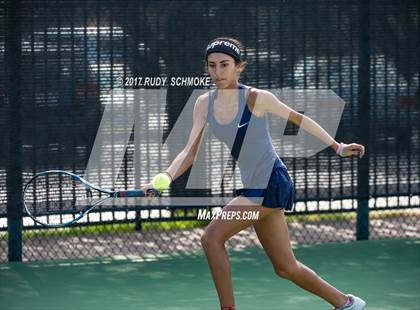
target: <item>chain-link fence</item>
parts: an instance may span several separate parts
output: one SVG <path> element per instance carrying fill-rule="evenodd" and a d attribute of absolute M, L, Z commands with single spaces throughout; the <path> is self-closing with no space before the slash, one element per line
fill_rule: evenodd
<path fill-rule="evenodd" d="M 197 212 L 207 206 L 188 206 L 175 208 L 138 206 L 107 212 L 94 212 L 80 225 L 63 229 L 43 229 L 27 219 L 22 212 L 22 185 L 36 172 L 52 169 L 66 170 L 84 175 L 111 90 L 121 88 L 125 78 L 205 76 L 202 59 L 206 43 L 212 38 L 227 35 L 239 38 L 245 45 L 244 52 L 248 65 L 241 79 L 243 83 L 265 89 L 331 89 L 346 102 L 336 138 L 340 141 L 366 144 L 367 154 L 363 160 L 352 158 L 341 159 L 326 149 L 309 158 L 284 158 L 296 187 L 296 210 L 288 215 L 291 238 L 296 243 L 317 243 L 371 238 L 420 237 L 419 180 L 419 6 L 417 1 L 242 1 L 240 6 L 227 1 L 28 1 L 0 1 L 0 140 L 0 261 L 50 259 L 77 257 L 136 255 L 145 256 L 199 251 L 201 234 L 208 221 L 197 221 Z M 154 174 L 163 170 L 174 155 L 169 151 L 158 153 L 156 145 L 144 143 L 129 132 L 129 144 L 124 154 L 123 163 L 117 172 L 101 169 L 101 187 L 132 188 L 149 181 Z M 194 88 L 167 86 L 166 103 L 143 102 L 141 108 L 148 117 L 142 124 L 146 140 L 159 133 L 163 143 L 169 137 Z M 206 151 L 212 159 L 206 167 L 212 188 L 188 190 L 188 196 L 213 197 L 222 194 L 220 185 L 225 159 L 219 143 L 215 141 Z M 251 228 L 242 232 L 229 241 L 232 248 L 259 244 Z M 189 171 L 176 180 L 167 195 L 184 197 Z M 284 135 L 296 135 L 296 128 L 287 124 Z M 277 118 L 270 118 L 270 129 L 279 127 Z M 281 136 L 272 136 L 276 148 L 281 144 Z M 234 182 L 224 189 L 228 194 L 238 184 Z"/>

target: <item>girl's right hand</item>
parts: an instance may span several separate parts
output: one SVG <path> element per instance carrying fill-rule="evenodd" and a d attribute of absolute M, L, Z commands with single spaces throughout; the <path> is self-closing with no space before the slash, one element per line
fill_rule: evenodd
<path fill-rule="evenodd" d="M 141 190 L 142 190 L 146 193 L 146 197 L 152 197 L 156 196 L 152 193 L 148 192 L 148 190 L 153 189 L 153 185 L 151 182 L 143 185 L 141 185 Z"/>

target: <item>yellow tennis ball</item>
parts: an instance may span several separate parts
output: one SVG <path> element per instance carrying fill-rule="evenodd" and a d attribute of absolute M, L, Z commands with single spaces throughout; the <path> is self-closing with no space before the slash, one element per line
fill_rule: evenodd
<path fill-rule="evenodd" d="M 160 191 L 162 191 L 168 189 L 171 183 L 171 179 L 167 174 L 163 173 L 160 173 L 155 176 L 154 176 L 152 184 L 154 188 Z"/>

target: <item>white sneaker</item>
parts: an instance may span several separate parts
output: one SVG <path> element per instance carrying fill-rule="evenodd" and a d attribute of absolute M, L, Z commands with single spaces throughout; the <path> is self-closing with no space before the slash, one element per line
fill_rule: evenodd
<path fill-rule="evenodd" d="M 365 309 L 366 302 L 360 298 L 350 294 L 348 294 L 349 297 L 351 301 L 350 305 L 344 306 L 340 308 L 335 309 L 337 310 L 361 310 Z"/>

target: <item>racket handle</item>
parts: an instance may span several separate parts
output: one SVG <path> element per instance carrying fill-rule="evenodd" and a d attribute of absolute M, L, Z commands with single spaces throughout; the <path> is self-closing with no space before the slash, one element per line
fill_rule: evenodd
<path fill-rule="evenodd" d="M 146 196 L 144 191 L 140 189 L 136 189 L 132 190 L 120 191 L 114 193 L 114 197 L 144 197 Z M 160 194 L 157 190 L 153 189 L 149 189 L 148 188 L 147 193 L 152 195 L 153 196 L 160 196 Z"/>

